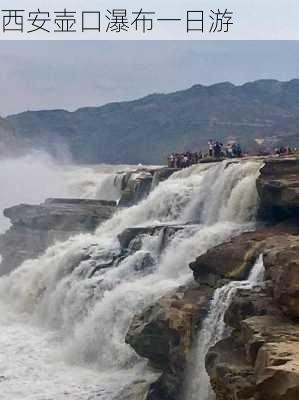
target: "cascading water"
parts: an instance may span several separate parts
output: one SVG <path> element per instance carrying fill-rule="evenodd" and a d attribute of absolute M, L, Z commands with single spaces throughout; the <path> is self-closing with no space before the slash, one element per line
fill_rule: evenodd
<path fill-rule="evenodd" d="M 248 279 L 243 281 L 232 281 L 220 288 L 216 289 L 210 306 L 210 310 L 203 324 L 198 336 L 194 354 L 194 358 L 192 361 L 192 367 L 189 368 L 191 376 L 186 385 L 186 389 L 185 400 L 210 400 L 214 399 L 214 395 L 210 383 L 209 377 L 205 368 L 205 358 L 209 348 L 225 337 L 227 330 L 224 320 L 224 316 L 232 301 L 238 289 L 242 289 L 249 290 L 258 285 L 263 281 L 264 268 L 262 255 L 261 254 L 252 269 Z"/>
<path fill-rule="evenodd" d="M 4 232 L 9 226 L 9 222 L 2 214 L 4 208 L 23 203 L 36 204 L 43 202 L 48 197 L 67 197 L 109 200 L 119 200 L 121 193 L 121 182 L 122 178 L 125 173 L 136 169 L 136 166 L 111 166 L 107 165 L 87 166 L 77 166 L 62 164 L 58 164 L 47 154 L 40 152 L 34 152 L 17 158 L 12 158 L 0 159 L 0 187 L 2 188 L 0 199 L 0 233 Z"/>
<path fill-rule="evenodd" d="M 124 338 L 133 315 L 166 293 L 191 279 L 191 272 L 187 266 L 195 257 L 239 233 L 253 228 L 257 197 L 255 183 L 260 167 L 260 162 L 247 161 L 236 164 L 222 163 L 196 166 L 177 173 L 157 186 L 144 201 L 137 205 L 120 211 L 98 228 L 94 235 L 79 235 L 50 248 L 39 259 L 26 261 L 14 272 L 0 280 L 0 319 L 1 331 L 7 329 L 12 342 L 20 335 L 20 341 L 27 343 L 24 351 L 14 349 L 14 343 L 5 343 L 15 358 L 22 352 L 22 361 L 17 360 L 18 371 L 3 370 L 2 392 L 6 399 L 67 399 L 66 391 L 72 400 L 81 398 L 109 400 L 121 398 L 122 390 L 142 375 L 147 383 L 154 377 L 146 365 L 125 342 Z M 161 244 L 163 231 L 159 230 L 153 235 L 145 233 L 140 235 L 135 245 L 124 251 L 116 238 L 124 229 L 136 226 L 162 226 L 181 226 Z M 22 389 L 22 397 L 17 397 L 11 386 Z M 48 387 L 41 397 L 41 387 L 38 381 L 43 382 Z M 75 385 L 71 378 L 72 374 L 77 377 Z M 48 374 L 53 374 L 53 381 Z"/>

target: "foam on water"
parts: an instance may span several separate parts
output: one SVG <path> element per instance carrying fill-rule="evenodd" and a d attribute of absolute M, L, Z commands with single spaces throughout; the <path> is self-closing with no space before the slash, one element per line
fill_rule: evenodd
<path fill-rule="evenodd" d="M 133 166 L 111 166 L 107 165 L 87 166 L 76 166 L 65 164 L 58 164 L 48 155 L 44 153 L 36 151 L 26 155 L 15 158 L 0 159 L 0 187 L 2 188 L 0 198 L 0 233 L 9 227 L 9 221 L 3 217 L 2 212 L 4 208 L 23 203 L 36 204 L 43 202 L 47 197 L 55 197 L 84 198 L 110 200 L 118 200 L 120 196 L 120 188 L 121 178 L 122 174 L 118 174 L 119 171 L 125 172 L 137 168 Z"/>
<path fill-rule="evenodd" d="M 145 364 L 124 341 L 132 317 L 166 293 L 193 278 L 188 266 L 194 258 L 212 247 L 243 231 L 253 227 L 257 198 L 255 183 L 260 167 L 260 163 L 247 161 L 237 165 L 224 163 L 193 167 L 188 171 L 178 172 L 169 179 L 155 187 L 148 197 L 136 206 L 121 210 L 97 229 L 94 235 L 80 235 L 51 247 L 38 260 L 29 260 L 8 276 L 0 279 L 0 300 L 3 309 L 14 316 L 16 323 L 25 316 L 29 332 L 27 337 L 33 336 L 32 353 L 24 351 L 23 366 L 15 378 L 21 383 L 28 382 L 28 394 L 37 392 L 40 386 L 30 373 L 30 357 L 36 357 L 39 372 L 43 375 L 48 352 L 54 354 L 59 348 L 61 375 L 68 374 L 68 368 L 82 368 L 93 376 L 98 371 L 97 391 L 102 389 L 102 398 L 106 400 L 105 392 L 118 385 L 118 394 L 122 388 L 121 378 L 111 386 L 111 380 L 104 378 L 109 370 L 113 376 L 131 375 L 129 381 L 133 381 L 142 375 L 149 380 L 152 374 Z M 118 257 L 122 251 L 116 236 L 127 228 L 132 226 L 182 224 L 188 223 L 185 227 L 169 237 L 165 246 L 161 246 L 161 231 L 154 235 L 143 235 L 138 249 L 124 258 Z M 46 390 L 53 391 L 53 399 L 68 398 L 64 393 L 66 386 L 62 378 L 59 382 L 49 379 Z M 110 268 L 96 269 L 97 266 L 117 257 L 119 261 Z M 43 342 L 45 349 L 40 352 L 34 344 L 34 340 Z M 89 398 L 85 394 L 85 387 L 82 383 L 82 398 L 93 399 L 93 386 Z M 70 398 L 75 399 L 76 395 L 71 386 L 68 393 Z M 48 398 L 45 392 L 40 394 L 40 399 Z M 10 400 L 15 399 L 12 394 L 5 397 Z M 55 341 L 48 339 L 53 333 Z M 36 337 L 29 330 L 34 328 Z M 144 261 L 150 254 L 150 262 Z M 6 332 L 8 342 L 10 334 Z M 221 197 L 221 202 L 214 197 Z"/>
<path fill-rule="evenodd" d="M 210 310 L 206 318 L 203 323 L 197 339 L 194 352 L 194 357 L 189 369 L 189 377 L 186 383 L 186 389 L 185 400 L 211 400 L 215 398 L 210 384 L 210 380 L 205 368 L 205 358 L 209 348 L 225 337 L 227 330 L 224 320 L 224 316 L 232 301 L 238 289 L 242 289 L 249 290 L 262 283 L 264 273 L 263 258 L 262 254 L 255 263 L 247 280 L 241 281 L 232 281 L 220 288 L 216 289 L 210 306 Z"/>

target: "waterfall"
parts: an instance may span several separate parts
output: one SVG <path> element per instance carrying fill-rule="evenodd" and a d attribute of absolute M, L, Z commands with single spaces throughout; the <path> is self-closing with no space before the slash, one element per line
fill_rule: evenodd
<path fill-rule="evenodd" d="M 86 368 L 96 369 L 99 373 L 103 400 L 115 398 L 107 391 L 107 376 L 121 376 L 125 373 L 131 376 L 124 379 L 128 384 L 142 375 L 146 381 L 151 374 L 144 361 L 126 344 L 124 339 L 133 316 L 165 294 L 192 279 L 189 263 L 212 247 L 225 241 L 242 232 L 253 229 L 257 202 L 257 194 L 255 184 L 261 164 L 257 161 L 244 161 L 237 164 L 226 162 L 197 166 L 175 173 L 167 180 L 161 183 L 139 204 L 126 209 L 119 210 L 112 218 L 101 225 L 94 234 L 81 234 L 48 249 L 45 254 L 35 260 L 28 260 L 8 276 L 0 279 L 0 308 L 17 316 L 25 316 L 26 323 L 53 334 L 61 362 Z M 116 236 L 129 227 L 162 226 L 180 226 L 161 247 L 161 229 L 154 234 L 144 233 L 137 236 L 135 245 L 123 250 Z M 64 386 L 61 382 L 52 388 L 57 399 Z M 123 382 L 116 377 L 113 381 L 116 392 L 122 389 Z M 38 368 L 42 354 L 37 354 L 36 371 L 37 377 L 43 371 Z M 24 382 L 28 379 L 26 372 L 22 370 Z M 33 398 L 29 392 L 28 398 Z"/>
<path fill-rule="evenodd" d="M 216 290 L 210 305 L 210 309 L 208 314 L 202 325 L 201 329 L 198 336 L 195 348 L 194 359 L 192 363 L 192 368 L 190 368 L 191 378 L 187 383 L 186 394 L 185 396 L 186 400 L 210 400 L 214 398 L 213 392 L 210 383 L 209 377 L 205 368 L 205 358 L 209 348 L 225 337 L 227 330 L 224 320 L 224 316 L 232 301 L 238 289 L 242 289 L 249 290 L 255 286 L 259 285 L 263 280 L 264 270 L 262 254 L 260 255 L 253 267 L 247 280 L 241 281 L 233 281 Z"/>
<path fill-rule="evenodd" d="M 0 199 L 0 233 L 4 232 L 9 226 L 9 221 L 2 215 L 3 209 L 14 205 L 23 203 L 36 204 L 43 202 L 47 197 L 60 197 L 111 200 L 119 200 L 121 193 L 121 181 L 126 172 L 137 169 L 133 166 L 112 166 L 106 165 L 88 166 L 60 165 L 48 155 L 42 152 L 37 151 L 15 158 L 0 159 L 0 187 L 2 188 Z M 123 171 L 121 174 L 117 171 Z"/>

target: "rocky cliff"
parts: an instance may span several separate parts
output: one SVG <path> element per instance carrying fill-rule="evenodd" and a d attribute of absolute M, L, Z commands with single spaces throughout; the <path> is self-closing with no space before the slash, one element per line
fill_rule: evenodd
<path fill-rule="evenodd" d="M 298 283 L 299 275 L 298 271 L 299 239 L 298 235 L 291 235 L 285 234 L 267 238 L 262 245 L 263 249 L 265 272 L 265 288 L 245 292 L 239 291 L 235 297 L 225 316 L 226 323 L 232 328 L 232 334 L 209 350 L 206 360 L 206 366 L 218 399 L 224 400 L 228 399 L 285 400 L 297 399 L 299 395 L 299 326 L 298 322 L 299 310 L 298 293 L 299 287 Z"/>
<path fill-rule="evenodd" d="M 298 158 L 283 158 L 281 159 L 276 159 L 266 160 L 264 166 L 261 170 L 261 174 L 257 181 L 257 187 L 261 201 L 261 212 L 265 213 L 265 218 L 276 220 L 285 218 L 289 215 L 294 216 L 299 216 L 299 180 L 298 182 L 299 169 Z"/>
<path fill-rule="evenodd" d="M 151 190 L 161 182 L 169 178 L 178 169 L 164 167 L 148 168 L 143 168 L 141 167 L 136 170 L 128 172 L 122 175 L 121 182 L 121 197 L 118 203 L 118 207 L 128 207 L 136 204 L 142 200 L 147 197 Z"/>
<path fill-rule="evenodd" d="M 158 381 L 152 385 L 147 397 L 148 400 L 184 400 L 183 391 L 187 368 L 192 356 L 194 340 L 209 309 L 209 302 L 215 289 L 231 280 L 245 280 L 256 260 L 262 253 L 265 271 L 263 287 L 246 290 L 239 289 L 225 315 L 225 322 L 232 333 L 209 350 L 206 359 L 206 365 L 217 400 L 294 400 L 299 398 L 299 228 L 298 222 L 299 198 L 297 192 L 299 185 L 299 160 L 295 158 L 264 159 L 264 164 L 257 182 L 257 187 L 260 198 L 260 221 L 257 230 L 240 235 L 228 242 L 213 248 L 190 264 L 195 280 L 189 288 L 181 288 L 176 292 L 164 297 L 133 319 L 126 339 L 138 354 L 149 359 L 153 366 L 162 372 Z"/>
<path fill-rule="evenodd" d="M 136 204 L 148 196 L 152 188 L 172 175 L 177 170 L 164 167 L 146 168 L 140 168 L 116 175 L 114 184 L 119 185 L 121 196 L 119 202 L 99 200 L 77 199 L 67 199 L 59 198 L 46 200 L 43 204 L 37 205 L 21 204 L 4 210 L 4 214 L 10 221 L 12 225 L 6 233 L 0 236 L 0 252 L 2 259 L 0 266 L 0 273 L 5 274 L 18 266 L 25 260 L 37 257 L 56 241 L 61 241 L 79 233 L 93 232 L 102 222 L 110 218 L 118 207 L 127 207 Z M 124 232 L 120 240 L 128 240 L 134 236 L 133 229 L 129 232 Z"/>
<path fill-rule="evenodd" d="M 56 241 L 64 240 L 75 234 L 82 232 L 93 232 L 99 224 L 111 217 L 116 208 L 116 203 L 112 201 L 69 199 L 48 199 L 43 204 L 37 205 L 28 205 L 24 204 L 12 207 L 4 210 L 4 215 L 11 220 L 12 225 L 6 233 L 0 236 L 0 253 L 2 256 L 2 261 L 0 267 L 1 274 L 5 274 L 20 265 L 24 260 L 36 257 L 47 249 L 47 248 Z"/>
<path fill-rule="evenodd" d="M 258 254 L 262 254 L 265 269 L 264 286 L 250 291 L 238 291 L 225 315 L 225 321 L 231 329 L 231 335 L 216 344 L 207 354 L 206 365 L 217 400 L 294 400 L 299 398 L 299 265 L 299 245 L 298 214 L 299 200 L 297 192 L 299 185 L 299 159 L 285 159 L 265 160 L 265 164 L 257 181 L 257 186 L 261 203 L 262 215 L 268 217 L 272 223 L 291 217 L 293 218 L 275 226 L 269 226 L 255 232 L 242 235 L 219 247 L 197 260 L 193 268 L 195 278 L 199 280 L 202 273 L 201 267 L 219 270 L 219 263 L 215 262 L 213 255 L 225 261 L 220 271 L 228 277 L 227 272 L 228 265 L 235 265 L 238 271 L 238 265 L 250 265 Z"/>
<path fill-rule="evenodd" d="M 299 185 L 299 159 L 295 158 L 265 158 L 257 183 L 260 200 L 259 220 L 255 231 L 244 233 L 198 256 L 190 265 L 194 280 L 161 298 L 133 318 L 125 339 L 140 356 L 148 359 L 153 369 L 159 372 L 159 378 L 151 384 L 145 400 L 184 400 L 186 376 L 189 372 L 196 338 L 210 307 L 210 302 L 216 289 L 231 281 L 246 279 L 256 260 L 263 253 L 265 275 L 262 287 L 255 287 L 250 290 L 238 290 L 226 312 L 225 319 L 229 334 L 222 340 L 209 349 L 206 359 L 206 365 L 217 400 L 297 400 L 299 396 L 299 227 L 298 221 L 299 199 L 297 192 Z M 38 206 L 20 205 L 6 210 L 5 215 L 13 222 L 10 230 L 0 238 L 0 252 L 3 257 L 1 268 L 4 273 L 14 268 L 25 259 L 38 256 L 50 244 L 79 232 L 92 232 L 96 226 L 111 216 L 117 208 L 114 202 L 71 199 L 50 199 Z M 93 276 L 97 269 L 105 268 L 140 249 L 143 235 L 159 236 L 159 246 L 166 246 L 169 240 L 183 226 L 170 225 L 142 226 L 127 229 L 117 237 L 122 248 L 119 254 L 111 255 L 107 263 L 97 264 L 89 276 Z M 170 176 L 175 170 L 163 169 L 140 170 L 121 175 L 122 196 L 119 207 L 135 204 L 147 196 L 153 186 Z M 154 266 L 150 251 L 144 253 L 135 268 L 145 274 Z"/>

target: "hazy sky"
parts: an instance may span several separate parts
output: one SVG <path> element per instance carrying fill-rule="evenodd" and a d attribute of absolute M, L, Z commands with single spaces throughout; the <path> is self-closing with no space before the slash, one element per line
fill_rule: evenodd
<path fill-rule="evenodd" d="M 209 84 L 224 81 L 230 81 L 238 84 L 257 79 L 268 78 L 287 80 L 299 77 L 299 42 L 222 42 L 202 41 L 190 42 L 184 41 L 128 42 L 99 41 L 95 42 L 67 41 L 62 42 L 14 41 L 6 42 L 0 41 L 0 114 L 4 115 L 29 110 L 60 108 L 71 110 L 84 106 L 100 105 L 113 101 L 133 99 L 155 92 L 168 92 L 189 87 L 196 83 Z"/>

